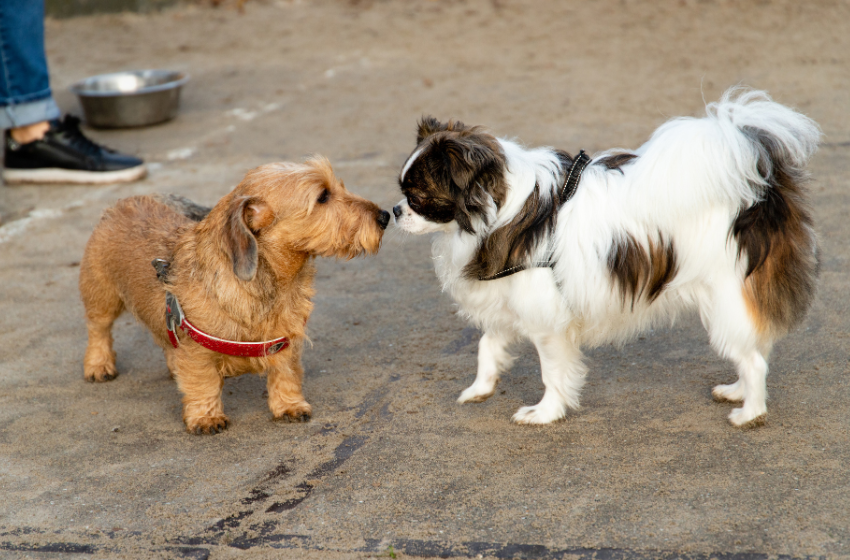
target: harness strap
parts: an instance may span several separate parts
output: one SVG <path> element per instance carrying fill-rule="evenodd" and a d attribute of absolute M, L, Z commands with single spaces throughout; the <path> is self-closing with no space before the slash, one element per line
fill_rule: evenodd
<path fill-rule="evenodd" d="M 572 198 L 577 190 L 583 172 L 592 159 L 586 154 L 584 150 L 580 150 L 579 154 L 575 157 L 565 175 L 564 183 L 559 192 L 559 206 L 562 206 Z M 482 281 L 488 281 L 503 278 L 531 268 L 551 268 L 554 263 L 550 260 L 545 262 L 514 266 L 501 271 L 489 277 L 479 278 Z"/>

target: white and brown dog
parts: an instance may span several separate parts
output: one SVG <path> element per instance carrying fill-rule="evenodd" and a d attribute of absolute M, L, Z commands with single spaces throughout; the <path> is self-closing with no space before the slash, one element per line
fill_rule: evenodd
<path fill-rule="evenodd" d="M 482 330 L 476 381 L 460 395 L 459 402 L 481 402 L 493 394 L 501 372 L 511 365 L 508 344 L 520 337 L 531 339 L 539 352 L 545 393 L 538 405 L 520 408 L 512 418 L 518 423 L 543 424 L 563 418 L 568 408 L 577 408 L 586 372 L 580 347 L 625 341 L 659 321 L 670 321 L 683 310 L 697 308 L 714 350 L 737 365 L 738 381 L 712 389 L 715 399 L 744 402 L 728 416 L 735 427 L 758 423 L 766 416 L 767 358 L 774 343 L 802 320 L 813 298 L 818 268 L 818 246 L 803 191 L 806 164 L 817 148 L 821 133 L 813 120 L 773 101 L 763 92 L 731 89 L 716 103 L 708 104 L 706 118 L 675 118 L 660 127 L 646 144 L 634 151 L 609 151 L 590 158 L 582 153 L 575 157 L 549 148 L 529 149 L 458 122 L 443 123 L 424 117 L 419 126 L 417 146 L 401 171 L 399 182 L 405 198 L 393 209 L 397 226 L 410 233 L 436 233 L 432 248 L 437 276 L 468 318 Z"/>

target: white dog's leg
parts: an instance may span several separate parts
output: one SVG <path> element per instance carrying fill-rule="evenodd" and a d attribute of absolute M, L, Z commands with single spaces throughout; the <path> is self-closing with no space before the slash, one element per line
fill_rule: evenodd
<path fill-rule="evenodd" d="M 740 379 L 732 384 L 723 384 L 715 386 L 712 390 L 712 394 L 715 400 L 721 402 L 725 401 L 734 402 L 739 402 L 744 400 L 744 390 Z"/>
<path fill-rule="evenodd" d="M 767 362 L 756 349 L 742 359 L 736 360 L 738 369 L 739 378 L 738 382 L 743 390 L 743 407 L 734 409 L 728 417 L 732 424 L 739 427 L 751 423 L 759 423 L 767 413 L 766 404 L 767 393 L 766 388 L 766 378 L 768 370 Z"/>
<path fill-rule="evenodd" d="M 520 408 L 512 418 L 514 422 L 525 424 L 546 424 L 564 417 L 568 408 L 579 409 L 579 396 L 587 370 L 582 361 L 582 355 L 578 347 L 574 345 L 565 333 L 556 333 L 532 339 L 540 357 L 542 375 L 545 391 L 543 398 L 537 405 Z"/>
<path fill-rule="evenodd" d="M 762 350 L 769 351 L 770 346 L 762 341 L 748 313 L 739 282 L 730 280 L 723 286 L 716 286 L 710 314 L 706 319 L 712 345 L 719 354 L 735 362 L 738 374 L 738 380 L 732 384 L 715 386 L 711 392 L 715 399 L 736 402 L 743 401 L 743 406 L 732 411 L 728 417 L 729 421 L 736 426 L 741 426 L 762 421 L 766 413 L 766 378 L 768 371 L 768 366 Z"/>
<path fill-rule="evenodd" d="M 483 402 L 493 394 L 501 373 L 511 367 L 514 358 L 506 351 L 511 338 L 492 332 L 483 333 L 479 343 L 477 376 L 473 384 L 462 392 L 458 399 L 458 403 L 477 402 Z"/>

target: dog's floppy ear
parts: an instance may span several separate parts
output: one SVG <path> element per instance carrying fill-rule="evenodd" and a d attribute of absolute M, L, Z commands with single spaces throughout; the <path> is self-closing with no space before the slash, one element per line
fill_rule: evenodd
<path fill-rule="evenodd" d="M 225 233 L 226 244 L 231 256 L 234 273 L 240 280 L 247 281 L 253 280 L 257 272 L 258 260 L 258 251 L 256 235 L 273 220 L 273 214 L 267 204 L 259 199 L 250 197 L 236 197 L 232 201 L 228 210 L 228 220 Z"/>
<path fill-rule="evenodd" d="M 444 168 L 448 176 L 443 179 L 451 183 L 455 201 L 455 218 L 462 230 L 475 234 L 471 219 L 473 214 L 478 214 L 487 223 L 487 209 L 490 197 L 499 208 L 504 198 L 506 189 L 503 176 L 504 160 L 502 153 L 479 135 L 444 138 L 435 143 L 435 148 L 443 156 Z"/>

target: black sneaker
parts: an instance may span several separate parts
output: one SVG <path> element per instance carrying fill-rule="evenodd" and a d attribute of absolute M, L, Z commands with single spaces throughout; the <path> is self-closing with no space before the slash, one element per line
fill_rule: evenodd
<path fill-rule="evenodd" d="M 74 183 L 97 184 L 135 181 L 145 176 L 147 170 L 142 159 L 119 153 L 99 145 L 87 138 L 79 129 L 79 119 L 67 114 L 63 121 L 50 121 L 50 128 L 42 139 L 24 144 L 17 143 L 7 130 L 5 137 L 5 158 L 3 176 L 6 183 Z"/>

